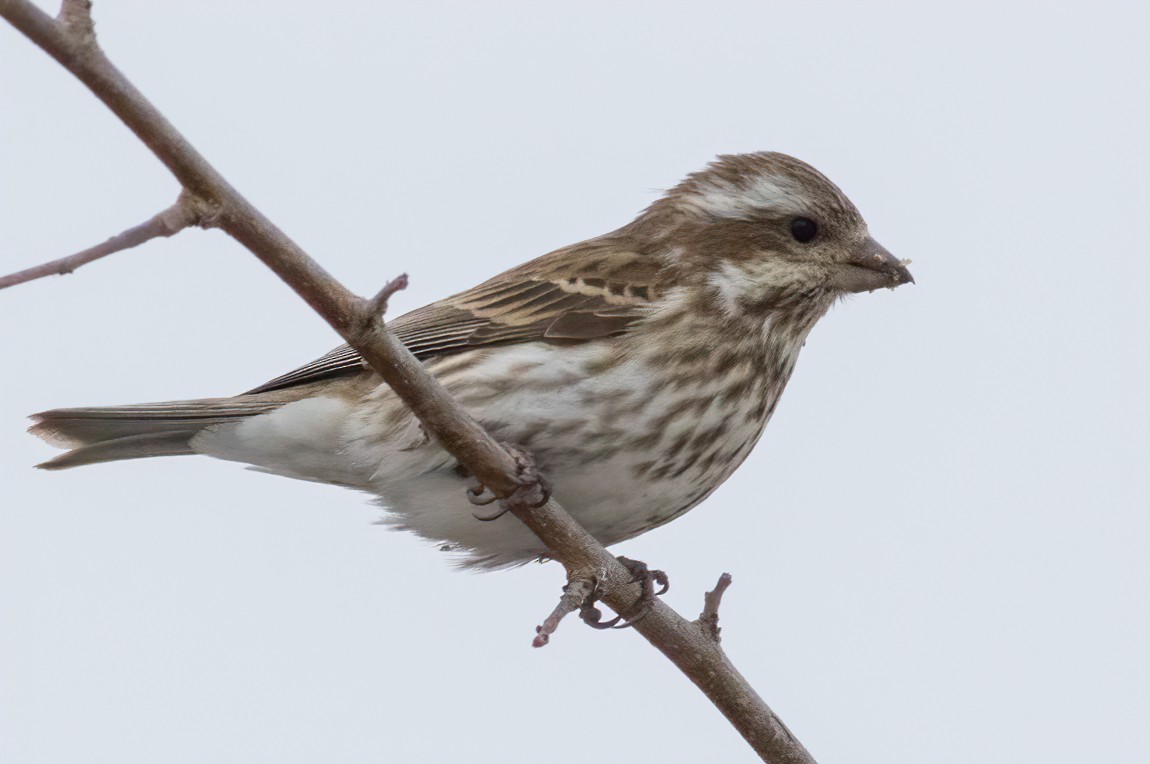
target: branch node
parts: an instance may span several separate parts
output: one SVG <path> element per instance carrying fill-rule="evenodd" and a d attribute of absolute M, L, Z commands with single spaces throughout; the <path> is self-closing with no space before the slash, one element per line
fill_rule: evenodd
<path fill-rule="evenodd" d="M 706 593 L 704 597 L 704 608 L 696 622 L 700 625 L 706 634 L 717 643 L 721 642 L 719 622 L 719 610 L 723 595 L 732 582 L 732 576 L 728 573 L 722 573 L 713 591 Z"/>
<path fill-rule="evenodd" d="M 185 188 L 181 192 L 175 204 L 160 214 L 169 225 L 173 234 L 187 227 L 198 227 L 206 229 L 219 227 L 223 214 L 223 207 L 219 204 L 203 199 Z"/>

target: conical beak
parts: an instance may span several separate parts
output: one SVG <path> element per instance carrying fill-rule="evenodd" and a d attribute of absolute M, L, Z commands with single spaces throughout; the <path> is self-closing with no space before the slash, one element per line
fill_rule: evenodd
<path fill-rule="evenodd" d="M 849 292 L 857 292 L 870 291 L 881 288 L 893 288 L 908 283 L 914 283 L 914 279 L 906 266 L 909 261 L 899 260 L 869 236 L 851 251 L 846 261 L 840 264 L 839 269 L 832 277 L 831 282 L 833 287 Z"/>

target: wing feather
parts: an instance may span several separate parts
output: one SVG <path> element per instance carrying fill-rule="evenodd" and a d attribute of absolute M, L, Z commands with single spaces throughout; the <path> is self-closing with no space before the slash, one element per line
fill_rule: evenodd
<path fill-rule="evenodd" d="M 411 312 L 387 323 L 398 339 L 419 359 L 425 360 L 475 349 L 524 342 L 578 343 L 622 335 L 644 318 L 659 295 L 663 273 L 658 259 L 631 251 L 606 237 L 548 254 L 457 295 Z M 272 391 L 364 370 L 361 356 L 346 344 L 310 363 L 253 389 L 249 394 Z"/>

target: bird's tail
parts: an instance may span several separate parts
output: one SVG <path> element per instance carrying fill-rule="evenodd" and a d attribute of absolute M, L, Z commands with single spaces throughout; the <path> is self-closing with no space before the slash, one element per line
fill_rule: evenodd
<path fill-rule="evenodd" d="M 71 450 L 37 466 L 44 469 L 55 470 L 102 462 L 151 457 L 194 454 L 189 442 L 195 435 L 210 426 L 237 422 L 244 418 L 269 412 L 289 402 L 291 398 L 282 395 L 268 394 L 95 408 L 56 409 L 33 415 L 34 425 L 28 430 L 51 445 Z"/>

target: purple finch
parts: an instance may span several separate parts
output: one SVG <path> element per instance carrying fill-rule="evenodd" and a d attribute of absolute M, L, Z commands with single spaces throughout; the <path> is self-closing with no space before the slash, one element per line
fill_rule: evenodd
<path fill-rule="evenodd" d="M 670 190 L 628 225 L 605 235 L 552 252 L 464 292 L 389 321 L 390 329 L 495 438 L 530 450 L 552 486 L 554 495 L 598 540 L 610 545 L 660 526 L 699 504 L 741 465 L 769 421 L 812 325 L 843 295 L 912 282 L 909 270 L 869 236 L 865 221 L 843 192 L 812 167 L 781 153 L 724 156 Z M 377 495 L 390 524 L 466 552 L 465 563 L 489 568 L 517 564 L 548 553 L 539 540 L 510 514 L 486 523 L 473 519 L 464 492 L 472 483 L 454 459 L 425 434 L 418 421 L 346 345 L 309 364 L 239 396 L 108 408 L 58 409 L 37 415 L 32 431 L 50 443 L 73 449 L 40 466 L 55 469 L 106 461 L 166 455 L 201 454 L 242 462 L 274 474 L 356 488 Z"/>

